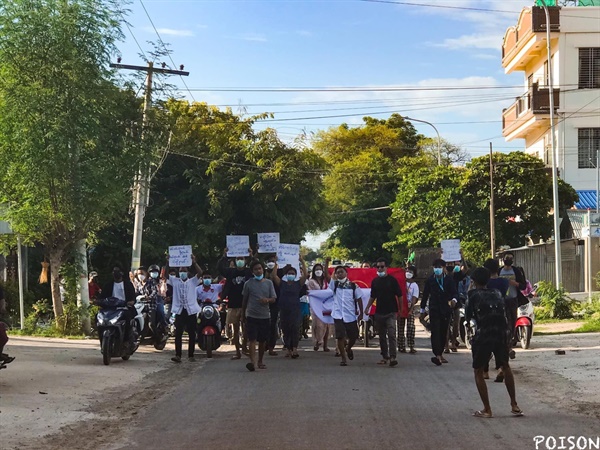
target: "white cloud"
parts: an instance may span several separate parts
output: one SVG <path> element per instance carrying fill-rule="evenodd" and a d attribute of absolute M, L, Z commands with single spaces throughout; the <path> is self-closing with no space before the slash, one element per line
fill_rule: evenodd
<path fill-rule="evenodd" d="M 447 38 L 441 43 L 432 45 L 455 50 L 468 48 L 487 49 L 497 49 L 501 47 L 502 43 L 502 37 L 499 37 L 497 33 L 492 34 L 478 34 L 464 35 L 457 38 Z"/>
<path fill-rule="evenodd" d="M 239 38 L 246 41 L 259 42 L 267 42 L 268 40 L 264 34 L 254 33 L 246 33 L 248 34 L 241 35 Z"/>
<path fill-rule="evenodd" d="M 498 54 L 484 53 L 478 53 L 476 54 L 472 54 L 471 56 L 472 58 L 488 60 L 499 60 L 499 56 Z"/>
<path fill-rule="evenodd" d="M 163 35 L 179 37 L 193 37 L 194 35 L 193 31 L 184 29 L 159 28 L 157 30 L 159 34 Z M 150 27 L 145 27 L 144 30 L 153 33 L 154 29 Z"/>
<path fill-rule="evenodd" d="M 311 37 L 314 35 L 311 31 L 305 30 L 299 30 L 295 32 L 297 34 L 304 37 Z"/>

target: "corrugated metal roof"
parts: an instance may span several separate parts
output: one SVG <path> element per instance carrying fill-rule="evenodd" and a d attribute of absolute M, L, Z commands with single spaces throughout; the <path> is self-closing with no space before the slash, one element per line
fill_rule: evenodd
<path fill-rule="evenodd" d="M 577 192 L 579 196 L 579 201 L 575 205 L 576 209 L 580 210 L 595 209 L 596 207 L 596 196 L 597 194 L 595 190 L 578 190 Z"/>

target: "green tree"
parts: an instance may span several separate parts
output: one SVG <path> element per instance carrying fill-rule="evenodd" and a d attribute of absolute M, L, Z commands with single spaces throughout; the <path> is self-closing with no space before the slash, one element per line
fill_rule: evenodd
<path fill-rule="evenodd" d="M 11 0 L 0 3 L 0 167 L 0 201 L 8 205 L 4 218 L 10 221 L 14 230 L 29 243 L 42 242 L 51 265 L 52 296 L 55 315 L 59 320 L 63 313 L 58 280 L 61 267 L 68 258 L 75 243 L 125 212 L 130 195 L 128 191 L 135 171 L 135 160 L 144 157 L 143 148 L 130 145 L 131 138 L 139 138 L 140 111 L 139 102 L 132 92 L 118 90 L 108 67 L 109 57 L 115 50 L 115 43 L 122 37 L 120 26 L 122 12 L 118 2 L 106 0 L 47 0 L 42 2 L 31 0 Z"/>
<path fill-rule="evenodd" d="M 438 157 L 438 153 L 441 154 L 442 165 L 450 166 L 455 165 L 462 166 L 469 162 L 471 158 L 468 152 L 459 146 L 452 143 L 445 139 L 441 138 L 439 142 L 437 138 L 423 138 L 419 143 L 419 147 L 422 153 L 430 158 L 437 163 Z"/>
<path fill-rule="evenodd" d="M 318 133 L 313 141 L 313 148 L 325 158 L 330 169 L 324 180 L 325 189 L 324 196 L 336 227 L 331 239 L 331 248 L 339 248 L 348 249 L 348 258 L 373 260 L 380 256 L 390 256 L 382 247 L 382 243 L 386 242 L 391 229 L 389 221 L 390 213 L 388 207 L 393 201 L 396 195 L 397 178 L 396 171 L 400 166 L 400 161 L 418 154 L 418 143 L 422 136 L 418 135 L 414 127 L 400 115 L 394 113 L 388 120 L 382 120 L 369 117 L 364 117 L 365 126 L 351 128 L 347 124 Z"/>

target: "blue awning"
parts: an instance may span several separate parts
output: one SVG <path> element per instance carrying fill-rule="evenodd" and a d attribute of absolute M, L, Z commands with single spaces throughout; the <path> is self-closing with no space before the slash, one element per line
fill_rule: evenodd
<path fill-rule="evenodd" d="M 594 190 L 578 190 L 577 192 L 579 196 L 579 201 L 575 204 L 575 208 L 579 210 L 596 209 L 596 198 L 597 192 Z"/>

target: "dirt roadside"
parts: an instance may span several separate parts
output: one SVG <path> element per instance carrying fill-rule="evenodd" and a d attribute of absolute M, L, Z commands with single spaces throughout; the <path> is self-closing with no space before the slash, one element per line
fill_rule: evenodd
<path fill-rule="evenodd" d="M 123 436 L 122 429 L 135 425 L 136 420 L 159 396 L 168 395 L 174 385 L 173 380 L 181 381 L 201 370 L 204 364 L 218 364 L 220 359 L 229 357 L 222 352 L 233 349 L 224 345 L 212 361 L 201 358 L 198 362 L 175 365 L 169 361 L 172 345 L 164 352 L 158 352 L 146 345 L 127 362 L 116 359 L 110 367 L 103 366 L 97 342 L 13 337 L 7 350 L 18 359 L 0 374 L 0 449 L 32 450 L 43 449 L 124 448 L 128 442 L 109 440 L 107 445 L 106 435 Z M 525 350 L 517 349 L 517 358 L 513 364 L 518 385 L 533 393 L 538 400 L 561 409 L 580 412 L 600 418 L 600 333 L 585 334 L 533 336 L 531 349 Z M 565 355 L 555 355 L 557 349 L 565 350 Z"/>

